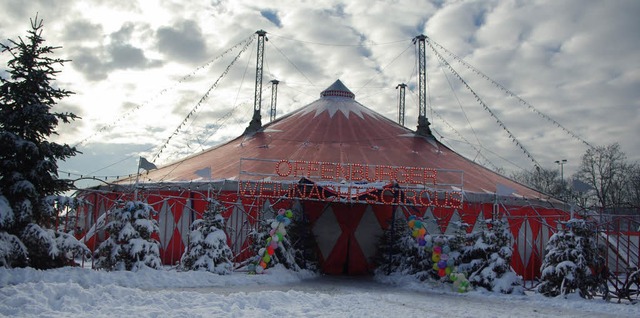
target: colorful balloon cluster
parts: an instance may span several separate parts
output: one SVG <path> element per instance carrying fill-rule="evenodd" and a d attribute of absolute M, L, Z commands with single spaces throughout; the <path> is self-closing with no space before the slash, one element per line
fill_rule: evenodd
<path fill-rule="evenodd" d="M 412 236 L 416 239 L 420 247 L 421 246 L 425 246 L 426 244 L 425 236 L 426 234 L 426 229 L 421 218 L 418 218 L 414 215 L 410 215 L 408 219 L 408 225 L 412 232 Z"/>
<path fill-rule="evenodd" d="M 279 245 L 279 243 L 283 241 L 286 234 L 286 228 L 290 223 L 294 213 L 291 210 L 279 209 L 276 218 L 271 224 L 270 237 L 266 241 L 266 246 L 258 251 L 259 259 L 258 264 L 253 264 L 249 270 L 251 272 L 255 271 L 255 273 L 260 274 L 264 272 L 270 262 L 272 257 Z"/>
<path fill-rule="evenodd" d="M 442 245 L 434 245 L 432 253 L 433 269 L 437 271 L 439 276 L 442 277 L 452 274 L 454 264 L 454 260 L 448 256 L 451 251 L 449 245 L 440 246 Z M 438 240 L 436 240 L 436 244 L 439 244 Z"/>

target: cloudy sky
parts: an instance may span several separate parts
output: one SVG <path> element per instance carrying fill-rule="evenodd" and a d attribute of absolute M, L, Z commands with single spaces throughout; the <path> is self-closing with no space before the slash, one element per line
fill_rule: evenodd
<path fill-rule="evenodd" d="M 30 17 L 44 18 L 44 36 L 48 45 L 61 46 L 56 55 L 71 60 L 60 69 L 56 85 L 76 93 L 56 106 L 62 111 L 71 111 L 83 118 L 71 125 L 61 126 L 56 141 L 76 145 L 83 154 L 61 164 L 61 170 L 76 174 L 114 177 L 135 172 L 139 154 L 162 165 L 240 135 L 249 122 L 253 108 L 256 51 L 255 30 L 267 30 L 264 68 L 263 123 L 268 122 L 272 79 L 278 79 L 278 117 L 318 99 L 319 93 L 339 77 L 356 95 L 358 102 L 397 121 L 397 83 L 408 83 L 406 126 L 414 130 L 417 122 L 416 49 L 411 40 L 420 33 L 428 36 L 440 54 L 542 167 L 556 168 L 555 160 L 566 159 L 565 177 L 574 172 L 588 146 L 583 141 L 595 146 L 618 142 L 631 161 L 640 160 L 640 0 L 588 1 L 457 1 L 353 0 L 349 1 L 221 0 L 195 1 L 147 0 L 118 1 L 114 0 L 5 0 L 0 3 L 0 42 L 26 35 Z M 428 116 L 437 138 L 456 151 L 488 167 L 499 167 L 509 171 L 533 168 L 533 163 L 440 59 L 428 47 Z M 526 104 L 510 96 L 460 63 L 456 56 L 525 100 Z M 9 54 L 1 54 L 2 77 Z"/>

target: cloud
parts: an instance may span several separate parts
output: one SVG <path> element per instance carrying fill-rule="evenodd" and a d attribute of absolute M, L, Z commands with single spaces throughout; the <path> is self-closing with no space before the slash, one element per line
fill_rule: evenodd
<path fill-rule="evenodd" d="M 160 27 L 156 33 L 158 50 L 170 58 L 183 62 L 192 64 L 196 64 L 208 57 L 206 43 L 200 27 L 192 21 L 183 20 L 178 22 L 173 26 L 169 27 Z"/>
<path fill-rule="evenodd" d="M 106 79 L 112 71 L 136 69 L 140 70 L 158 67 L 162 65 L 161 61 L 148 58 L 142 48 L 132 45 L 131 42 L 136 42 L 137 39 L 134 33 L 137 29 L 142 29 L 145 27 L 137 27 L 131 23 L 124 23 L 119 30 L 110 34 L 101 41 L 98 41 L 96 46 L 91 47 L 86 45 L 71 48 L 71 54 L 72 66 L 91 81 L 98 81 Z M 69 34 L 80 35 L 80 37 L 87 36 L 99 29 L 96 25 L 90 25 L 88 33 L 77 32 L 74 27 Z M 83 22 L 79 22 L 80 26 L 87 24 Z M 77 27 L 77 23 L 71 25 Z"/>

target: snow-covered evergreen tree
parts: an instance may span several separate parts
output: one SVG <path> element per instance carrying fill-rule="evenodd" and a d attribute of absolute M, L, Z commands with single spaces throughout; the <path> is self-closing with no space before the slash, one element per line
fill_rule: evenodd
<path fill-rule="evenodd" d="M 377 252 L 374 259 L 376 266 L 375 274 L 380 275 L 388 275 L 392 273 L 396 273 L 409 267 L 404 265 L 407 260 L 406 250 L 416 245 L 415 240 L 410 234 L 406 221 L 397 219 L 392 222 L 379 238 Z"/>
<path fill-rule="evenodd" d="M 566 228 L 558 231 L 549 240 L 545 249 L 545 256 L 541 268 L 541 278 L 542 282 L 538 287 L 538 292 L 546 296 L 552 296 L 565 295 L 579 290 L 588 288 L 593 281 L 587 277 L 592 276 L 591 267 L 596 268 L 600 265 L 595 237 L 595 233 L 584 220 L 578 219 L 571 219 L 565 224 Z"/>
<path fill-rule="evenodd" d="M 480 286 L 490 291 L 494 291 L 509 294 L 514 292 L 520 294 L 524 292 L 521 279 L 511 268 L 510 264 L 513 251 L 513 237 L 508 227 L 507 220 L 503 219 L 487 220 L 491 227 L 474 235 L 475 243 L 464 250 L 463 257 L 464 263 L 459 266 L 459 270 L 468 273 L 470 283 L 474 286 Z"/>
<path fill-rule="evenodd" d="M 257 230 L 251 233 L 252 241 L 252 251 L 257 255 L 251 260 L 257 268 L 262 260 L 266 265 L 265 269 L 273 267 L 277 264 L 281 264 L 289 270 L 298 271 L 302 269 L 296 260 L 296 254 L 303 253 L 295 249 L 288 234 L 287 227 L 291 224 L 292 211 L 288 210 L 289 216 L 286 216 L 280 211 L 276 214 L 271 206 L 265 207 L 271 211 L 263 211 L 261 215 L 276 215 L 276 218 L 268 218 L 260 221 Z M 272 248 L 272 254 L 266 253 Z"/>
<path fill-rule="evenodd" d="M 83 246 L 68 239 L 64 232 L 50 231 L 54 224 L 54 210 L 47 201 L 47 197 L 59 194 L 72 188 L 72 181 L 58 178 L 57 160 L 64 160 L 76 155 L 76 149 L 67 145 L 48 141 L 47 138 L 56 133 L 56 128 L 60 122 L 68 123 L 78 117 L 71 113 L 50 112 L 57 101 L 72 94 L 51 84 L 56 74 L 55 65 L 63 65 L 65 60 L 47 57 L 57 48 L 44 45 L 42 20 L 36 17 L 31 23 L 31 28 L 26 39 L 10 40 L 8 45 L 0 43 L 1 51 L 11 55 L 6 72 L 10 78 L 0 77 L 0 159 L 0 196 L 4 197 L 9 204 L 10 210 L 3 206 L 0 212 L 0 233 L 3 247 L 12 246 L 12 256 L 4 259 L 14 261 L 5 262 L 3 266 L 15 266 L 28 265 L 43 269 L 66 265 L 71 252 L 83 249 Z M 28 256 L 27 262 L 22 261 L 24 253 Z M 19 244 L 16 240 L 20 240 L 24 244 Z"/>
<path fill-rule="evenodd" d="M 317 264 L 318 260 L 315 248 L 316 246 L 316 239 L 312 231 L 311 224 L 308 218 L 305 216 L 303 211 L 292 209 L 292 218 L 291 223 L 287 228 L 287 233 L 292 246 L 292 250 L 296 264 L 302 269 L 313 271 L 317 270 Z"/>
<path fill-rule="evenodd" d="M 136 271 L 145 267 L 161 269 L 161 262 L 159 254 L 160 243 L 151 236 L 159 231 L 157 221 L 152 218 L 152 213 L 155 213 L 154 209 L 148 204 L 138 201 L 129 201 L 107 212 L 112 216 L 112 221 L 107 224 L 106 231 L 109 235 L 108 239 L 101 243 L 95 253 L 95 267 L 107 270 L 123 270 Z"/>
<path fill-rule="evenodd" d="M 227 242 L 227 237 L 224 231 L 225 225 L 225 220 L 221 214 L 225 208 L 221 203 L 214 199 L 209 199 L 209 204 L 201 219 L 194 221 L 191 225 L 190 240 L 189 245 L 182 256 L 181 261 L 181 267 L 185 270 L 195 270 L 206 271 L 222 275 L 231 273 L 233 269 L 233 264 L 232 262 L 233 254 Z"/>

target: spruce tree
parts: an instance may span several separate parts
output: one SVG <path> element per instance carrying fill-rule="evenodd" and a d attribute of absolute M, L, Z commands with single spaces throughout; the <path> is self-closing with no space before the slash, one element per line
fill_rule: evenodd
<path fill-rule="evenodd" d="M 596 268 L 600 266 L 597 248 L 595 241 L 595 233 L 584 220 L 576 219 L 571 219 L 565 224 L 566 228 L 559 231 L 551 237 L 545 249 L 545 256 L 541 268 L 542 275 L 541 276 L 542 283 L 538 286 L 538 292 L 546 296 L 553 296 L 564 295 L 581 290 L 585 290 L 591 287 L 592 281 L 590 278 L 592 273 L 590 268 Z"/>
<path fill-rule="evenodd" d="M 196 220 L 191 224 L 190 240 L 189 245 L 182 256 L 181 261 L 181 265 L 182 269 L 187 270 L 206 271 L 222 275 L 231 273 L 233 269 L 233 254 L 227 242 L 227 237 L 224 231 L 225 225 L 225 221 L 221 214 L 225 208 L 221 203 L 214 199 L 210 199 L 208 208 L 203 214 L 202 219 Z"/>
<path fill-rule="evenodd" d="M 396 219 L 389 223 L 388 228 L 384 230 L 378 241 L 378 249 L 374 259 L 376 266 L 375 274 L 388 275 L 392 273 L 396 273 L 401 270 L 408 267 L 403 265 L 407 259 L 406 250 L 408 246 L 407 245 L 406 239 L 409 239 L 409 246 L 413 246 L 415 239 L 411 238 L 409 232 L 407 224 L 404 220 Z"/>
<path fill-rule="evenodd" d="M 513 237 L 507 225 L 507 221 L 496 219 L 486 221 L 492 226 L 477 235 L 473 245 L 466 249 L 463 257 L 466 261 L 465 267 L 461 266 L 469 275 L 469 280 L 472 285 L 482 287 L 490 291 L 494 291 L 509 294 L 514 292 L 523 293 L 520 277 L 512 270 L 510 265 L 513 252 Z"/>
<path fill-rule="evenodd" d="M 316 251 L 316 239 L 312 231 L 311 223 L 307 217 L 305 216 L 303 211 L 298 211 L 294 210 L 292 222 L 287 228 L 287 232 L 296 264 L 302 269 L 313 271 L 317 271 L 317 263 L 318 261 Z"/>
<path fill-rule="evenodd" d="M 43 21 L 37 17 L 31 21 L 31 28 L 26 39 L 9 40 L 9 45 L 1 44 L 2 52 L 11 55 L 6 72 L 10 78 L 0 77 L 0 151 L 0 197 L 9 204 L 0 206 L 0 235 L 3 239 L 0 245 L 11 248 L 6 250 L 0 249 L 0 259 L 5 259 L 3 266 L 19 266 L 28 265 L 43 269 L 61 266 L 69 263 L 68 255 L 72 255 L 73 250 L 84 250 L 82 244 L 74 241 L 54 229 L 55 210 L 48 199 L 72 188 L 72 181 L 58 178 L 58 160 L 68 159 L 76 154 L 76 149 L 65 144 L 60 144 L 47 140 L 52 135 L 57 134 L 56 128 L 60 122 L 67 123 L 79 118 L 71 113 L 51 112 L 58 101 L 73 93 L 57 87 L 52 83 L 57 73 L 55 66 L 62 65 L 66 60 L 48 57 L 57 47 L 46 46 L 42 37 Z M 61 241 L 66 244 L 58 245 Z M 24 255 L 28 257 L 25 262 Z"/>
<path fill-rule="evenodd" d="M 159 254 L 160 243 L 151 236 L 159 232 L 157 221 L 152 218 L 152 214 L 156 212 L 148 203 L 130 201 L 122 205 L 118 205 L 108 212 L 113 220 L 107 224 L 106 229 L 109 237 L 99 245 L 95 253 L 95 264 L 96 268 L 108 270 L 119 270 L 136 271 L 145 267 L 156 269 L 161 269 L 161 262 Z"/>

